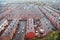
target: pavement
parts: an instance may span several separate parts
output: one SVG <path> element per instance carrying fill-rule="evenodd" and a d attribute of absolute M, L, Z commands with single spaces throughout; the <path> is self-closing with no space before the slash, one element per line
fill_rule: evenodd
<path fill-rule="evenodd" d="M 24 32 L 22 32 L 22 28 L 26 26 L 24 25 L 27 24 L 23 21 L 21 21 L 19 22 L 18 31 L 13 40 L 24 40 Z"/>

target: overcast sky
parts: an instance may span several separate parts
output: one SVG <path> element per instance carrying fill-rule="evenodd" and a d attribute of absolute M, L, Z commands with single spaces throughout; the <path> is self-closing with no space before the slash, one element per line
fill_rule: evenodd
<path fill-rule="evenodd" d="M 57 0 L 0 0 L 0 3 L 9 2 L 16 2 L 16 1 L 20 2 L 31 1 L 47 1 L 54 2 L 58 2 L 56 3 L 60 2 L 60 0 L 55 1 Z"/>
<path fill-rule="evenodd" d="M 53 1 L 51 0 L 0 0 L 1 1 L 11 2 L 14 1 Z"/>

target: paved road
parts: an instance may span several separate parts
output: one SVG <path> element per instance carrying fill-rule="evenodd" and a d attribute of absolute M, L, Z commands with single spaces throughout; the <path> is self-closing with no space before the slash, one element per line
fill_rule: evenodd
<path fill-rule="evenodd" d="M 22 28 L 25 27 L 25 23 L 26 25 L 25 21 L 20 21 L 19 24 L 18 31 L 16 35 L 13 40 L 24 40 L 24 36 L 23 38 L 24 33 L 22 33 Z"/>

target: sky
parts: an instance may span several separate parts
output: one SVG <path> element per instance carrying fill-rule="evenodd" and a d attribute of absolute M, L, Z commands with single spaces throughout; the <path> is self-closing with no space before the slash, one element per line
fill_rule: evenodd
<path fill-rule="evenodd" d="M 6 3 L 13 2 L 17 2 L 15 1 L 20 2 L 31 1 L 48 1 L 58 3 L 60 3 L 60 0 L 0 0 L 0 3 Z"/>
<path fill-rule="evenodd" d="M 51 0 L 0 0 L 1 1 L 9 2 L 20 1 L 53 1 Z"/>

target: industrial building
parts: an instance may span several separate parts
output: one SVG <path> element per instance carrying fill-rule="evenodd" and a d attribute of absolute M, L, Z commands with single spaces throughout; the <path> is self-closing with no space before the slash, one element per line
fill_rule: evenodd
<path fill-rule="evenodd" d="M 60 10 L 58 10 L 54 8 L 50 5 L 45 4 L 47 5 L 42 4 L 44 5 L 37 5 L 30 3 L 32 4 L 28 3 L 24 2 L 26 3 L 7 3 L 3 9 L 3 11 L 0 15 L 0 40 L 30 40 L 32 38 L 39 37 L 43 37 L 47 35 L 51 32 L 56 30 L 60 30 Z"/>

